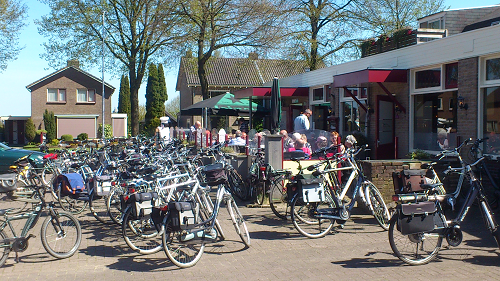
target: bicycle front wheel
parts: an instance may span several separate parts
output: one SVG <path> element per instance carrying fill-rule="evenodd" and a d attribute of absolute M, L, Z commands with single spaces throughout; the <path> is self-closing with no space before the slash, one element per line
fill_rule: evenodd
<path fill-rule="evenodd" d="M 368 182 L 364 184 L 365 192 L 367 203 L 370 207 L 371 211 L 378 223 L 384 230 L 388 230 L 389 228 L 390 215 L 387 207 L 379 190 L 372 182 L 368 181 Z"/>
<path fill-rule="evenodd" d="M 298 231 L 301 234 L 309 238 L 319 238 L 323 237 L 330 232 L 334 225 L 335 221 L 334 219 L 327 219 L 315 217 L 314 213 L 322 209 L 331 209 L 336 207 L 336 206 L 330 196 L 328 195 L 326 200 L 322 202 L 307 203 L 303 202 L 302 197 L 297 194 L 292 201 L 291 210 L 291 219 L 294 226 Z"/>
<path fill-rule="evenodd" d="M 117 224 L 120 225 L 122 224 L 122 214 L 123 210 L 121 208 L 120 196 L 125 194 L 124 188 L 120 187 L 114 187 L 114 189 L 113 187 L 108 195 L 106 202 L 106 206 L 108 214 L 112 221 Z"/>
<path fill-rule="evenodd" d="M 82 230 L 79 221 L 74 216 L 69 213 L 63 212 L 59 212 L 56 217 L 49 215 L 43 222 L 41 230 L 41 237 L 42 245 L 49 254 L 56 258 L 61 259 L 71 257 L 76 252 L 80 245 L 82 237 Z"/>
<path fill-rule="evenodd" d="M 5 263 L 7 259 L 10 252 L 10 243 L 0 243 L 0 267 L 2 267 Z M 8 238 L 4 231 L 2 229 L 0 232 L 0 241 L 3 241 Z"/>
<path fill-rule="evenodd" d="M 134 218 L 132 214 L 132 210 L 135 206 L 130 207 L 124 215 L 122 226 L 122 233 L 126 243 L 131 249 L 141 254 L 151 254 L 159 252 L 162 249 L 161 238 L 154 224 L 154 223 L 149 215 L 141 218 Z"/>
<path fill-rule="evenodd" d="M 276 180 L 271 183 L 270 188 L 270 192 L 269 199 L 270 207 L 274 214 L 280 219 L 287 220 L 288 211 L 289 207 L 287 195 L 287 192 L 284 186 L 284 180 Z"/>
<path fill-rule="evenodd" d="M 88 204 L 88 195 L 82 195 L 76 196 L 72 195 L 68 196 L 68 195 L 61 194 L 61 190 L 60 188 L 57 192 L 58 196 L 58 200 L 60 205 L 63 210 L 69 212 L 73 214 L 79 214 L 85 210 Z"/>
<path fill-rule="evenodd" d="M 90 210 L 93 216 L 99 221 L 106 224 L 110 224 L 113 223 L 108 214 L 107 205 L 106 207 L 107 196 L 99 196 L 94 192 L 93 191 L 90 197 L 89 204 L 89 206 Z"/>
<path fill-rule="evenodd" d="M 250 246 L 250 237 L 246 224 L 242 215 L 240 212 L 238 207 L 233 199 L 230 199 L 226 202 L 228 211 L 234 226 L 237 233 L 240 237 L 243 243 L 248 247 Z"/>
<path fill-rule="evenodd" d="M 233 169 L 232 169 L 227 172 L 227 173 L 229 185 L 231 190 L 239 199 L 243 200 L 247 200 L 248 198 L 248 194 L 249 194 L 247 185 L 243 180 L 240 174 L 238 173 Z"/>
<path fill-rule="evenodd" d="M 438 253 L 442 243 L 443 237 L 437 233 L 433 232 L 426 232 L 404 235 L 397 229 L 397 221 L 398 216 L 397 213 L 391 217 L 388 234 L 391 247 L 395 255 L 402 261 L 411 265 L 421 265 L 426 264 L 433 260 Z"/>
<path fill-rule="evenodd" d="M 167 222 L 162 236 L 163 248 L 169 260 L 177 266 L 181 268 L 186 268 L 194 266 L 200 259 L 203 254 L 205 246 L 205 241 L 201 239 L 194 238 L 189 240 L 185 237 L 188 235 L 186 231 L 182 231 L 172 230 L 171 223 Z"/>
<path fill-rule="evenodd" d="M 266 185 L 265 181 L 259 181 L 261 182 L 257 182 L 255 187 L 256 189 L 256 203 L 259 205 L 263 205 L 265 199 L 266 189 Z"/>

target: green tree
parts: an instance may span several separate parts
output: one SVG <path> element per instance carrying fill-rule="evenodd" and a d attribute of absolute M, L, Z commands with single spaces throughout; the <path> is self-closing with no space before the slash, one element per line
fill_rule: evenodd
<path fill-rule="evenodd" d="M 36 136 L 36 127 L 33 122 L 31 118 L 28 118 L 25 125 L 25 136 L 26 138 L 30 143 L 31 141 L 32 143 Z"/>
<path fill-rule="evenodd" d="M 177 120 L 177 118 L 180 112 L 180 97 L 178 94 L 175 98 L 168 100 L 165 106 L 165 112 L 169 113 L 171 116 Z"/>
<path fill-rule="evenodd" d="M 277 0 L 264 0 L 260 1 L 250 0 L 189 0 L 187 1 L 180 1 L 180 8 L 179 13 L 188 24 L 186 27 L 188 34 L 185 38 L 188 45 L 195 43 L 197 56 L 197 72 L 200 82 L 203 99 L 209 98 L 208 84 L 206 68 L 207 61 L 212 57 L 217 50 L 232 48 L 235 49 L 249 47 L 253 48 L 273 45 L 278 37 L 282 30 L 283 22 L 280 18 L 281 10 L 283 1 Z"/>
<path fill-rule="evenodd" d="M 417 19 L 445 10 L 449 8 L 444 5 L 445 0 L 423 0 L 419 1 L 409 0 L 359 0 L 354 3 L 355 7 L 352 12 L 352 17 L 362 30 L 372 32 L 372 35 L 377 36 L 383 34 L 389 35 L 398 30 L 409 27 L 417 28 Z"/>
<path fill-rule="evenodd" d="M 150 134 L 158 127 L 153 125 L 152 122 L 154 119 L 163 116 L 164 112 L 164 100 L 161 91 L 159 83 L 158 72 L 157 68 L 154 64 L 150 64 L 148 71 L 148 79 L 146 89 L 146 104 L 145 127 L 146 131 L 150 131 L 147 133 Z"/>
<path fill-rule="evenodd" d="M 39 33 L 47 39 L 44 45 L 45 51 L 42 57 L 48 62 L 51 67 L 59 68 L 66 63 L 67 58 L 74 58 L 84 62 L 87 67 L 101 66 L 103 55 L 106 61 L 105 68 L 117 74 L 127 70 L 130 84 L 130 91 L 132 135 L 137 135 L 139 131 L 139 102 L 138 93 L 148 65 L 153 57 L 167 59 L 176 38 L 182 38 L 183 29 L 179 21 L 179 17 L 173 12 L 177 4 L 175 0 L 110 0 L 106 1 L 98 0 L 40 0 L 51 8 L 50 14 L 35 21 L 38 26 Z M 102 55 L 101 47 L 103 40 L 103 13 L 105 20 L 105 29 L 104 44 L 107 51 Z"/>
<path fill-rule="evenodd" d="M 46 142 L 48 143 L 52 141 L 54 139 L 56 139 L 56 122 L 55 117 L 53 112 L 51 110 L 50 112 L 46 109 L 43 115 L 44 126 L 46 131 L 47 131 L 46 136 Z"/>
<path fill-rule="evenodd" d="M 19 47 L 19 37 L 20 31 L 24 26 L 27 13 L 27 6 L 17 0 L 0 0 L 0 72 L 6 69 L 9 61 L 15 60 L 23 47 Z"/>
<path fill-rule="evenodd" d="M 165 78 L 165 76 L 162 64 L 159 64 L 158 67 L 158 80 L 160 89 L 160 93 L 164 102 L 166 102 L 168 100 L 168 96 Z"/>
<path fill-rule="evenodd" d="M 127 75 L 123 75 L 121 78 L 120 84 L 120 88 L 118 104 L 118 112 L 121 113 L 127 113 L 128 129 L 127 131 L 130 132 L 131 126 L 131 114 L 130 93 L 130 87 L 128 77 Z"/>

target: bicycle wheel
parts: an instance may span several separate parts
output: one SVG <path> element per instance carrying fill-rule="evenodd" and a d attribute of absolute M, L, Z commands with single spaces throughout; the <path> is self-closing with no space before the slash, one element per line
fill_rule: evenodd
<path fill-rule="evenodd" d="M 171 224 L 168 220 L 167 223 L 164 227 L 163 235 L 162 236 L 163 248 L 169 260 L 177 266 L 182 268 L 186 268 L 194 266 L 200 259 L 203 254 L 205 246 L 205 241 L 201 239 L 192 239 L 184 242 L 187 232 L 185 231 L 172 230 Z"/>
<path fill-rule="evenodd" d="M 82 231 L 78 220 L 74 216 L 69 213 L 63 212 L 59 212 L 56 217 L 49 215 L 43 222 L 41 230 L 41 238 L 43 246 L 48 253 L 54 257 L 59 259 L 71 257 L 76 252 L 80 245 L 82 237 Z"/>
<path fill-rule="evenodd" d="M 245 222 L 243 217 L 240 212 L 238 207 L 235 202 L 234 199 L 231 198 L 225 202 L 232 221 L 234 226 L 237 233 L 240 237 L 242 241 L 246 246 L 247 247 L 249 247 L 251 243 L 250 240 L 250 236 Z"/>
<path fill-rule="evenodd" d="M 398 215 L 396 212 L 392 217 L 390 221 L 388 234 L 391 247 L 395 255 L 402 261 L 411 265 L 421 265 L 426 264 L 433 260 L 438 253 L 442 243 L 443 237 L 437 233 L 433 232 L 426 232 L 407 235 L 403 235 L 397 229 L 397 219 Z"/>
<path fill-rule="evenodd" d="M 205 215 L 202 219 L 203 221 L 208 219 L 212 214 L 214 209 L 214 206 L 212 201 L 208 193 L 202 193 L 200 197 L 200 213 Z M 215 220 L 215 228 L 217 232 L 217 236 L 221 242 L 225 240 L 225 236 L 221 226 L 216 217 Z"/>
<path fill-rule="evenodd" d="M 1 243 L 0 246 L 0 267 L 2 267 L 5 263 L 11 250 L 10 245 L 10 243 Z M 0 232 L 0 241 L 2 241 L 8 238 L 4 231 L 2 229 Z"/>
<path fill-rule="evenodd" d="M 154 223 L 149 215 L 141 218 L 134 218 L 132 215 L 132 210 L 133 206 L 125 212 L 122 225 L 122 233 L 126 243 L 133 250 L 141 254 L 151 254 L 159 252 L 162 248 L 161 236 L 159 234 L 154 224 Z"/>
<path fill-rule="evenodd" d="M 230 169 L 232 170 L 227 171 L 228 180 L 230 188 L 230 189 L 239 199 L 243 200 L 247 200 L 248 198 L 248 189 L 247 185 L 243 180 L 240 174 L 238 173 L 233 169 Z"/>
<path fill-rule="evenodd" d="M 119 225 L 121 225 L 122 221 L 122 211 L 121 207 L 120 196 L 125 194 L 125 190 L 121 187 L 115 187 L 111 189 L 110 193 L 109 193 L 106 201 L 106 205 L 109 217 L 110 217 L 113 222 Z"/>
<path fill-rule="evenodd" d="M 79 214 L 84 211 L 88 204 L 89 199 L 89 196 L 85 194 L 86 195 L 80 194 L 82 195 L 67 195 L 61 194 L 60 188 L 57 192 L 58 197 L 58 201 L 62 209 L 73 214 Z"/>
<path fill-rule="evenodd" d="M 113 222 L 109 216 L 106 204 L 107 200 L 107 196 L 99 196 L 94 192 L 92 192 L 89 202 L 89 208 L 93 216 L 99 221 L 106 224 L 109 224 L 114 223 Z"/>
<path fill-rule="evenodd" d="M 389 226 L 390 216 L 389 211 L 385 203 L 381 194 L 376 186 L 372 182 L 368 181 L 362 185 L 364 185 L 364 187 L 367 204 L 371 206 L 371 211 L 378 223 L 384 230 L 388 230 Z"/>
<path fill-rule="evenodd" d="M 271 182 L 270 189 L 270 194 L 269 199 L 270 207 L 273 212 L 278 218 L 286 220 L 289 213 L 288 211 L 289 207 L 286 188 L 283 180 L 279 179 L 280 180 L 275 180 Z"/>
<path fill-rule="evenodd" d="M 329 208 L 329 209 L 337 207 L 336 206 L 329 194 L 324 202 L 306 203 L 302 202 L 302 196 L 296 195 L 292 201 L 291 210 L 291 219 L 294 226 L 298 231 L 301 234 L 309 238 L 319 238 L 323 237 L 330 232 L 334 225 L 335 221 L 334 219 L 323 219 L 315 218 L 313 213 L 319 210 Z"/>
<path fill-rule="evenodd" d="M 256 196 L 255 200 L 258 205 L 263 205 L 265 198 L 265 193 L 266 195 L 265 189 L 266 191 L 266 185 L 264 181 L 260 181 L 256 183 Z"/>

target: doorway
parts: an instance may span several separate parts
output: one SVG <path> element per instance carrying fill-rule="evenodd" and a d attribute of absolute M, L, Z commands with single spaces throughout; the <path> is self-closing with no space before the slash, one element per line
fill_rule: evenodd
<path fill-rule="evenodd" d="M 376 141 L 376 159 L 392 159 L 396 158 L 394 138 L 395 134 L 394 117 L 394 104 L 392 100 L 388 97 L 384 96 L 377 96 L 377 104 Z"/>

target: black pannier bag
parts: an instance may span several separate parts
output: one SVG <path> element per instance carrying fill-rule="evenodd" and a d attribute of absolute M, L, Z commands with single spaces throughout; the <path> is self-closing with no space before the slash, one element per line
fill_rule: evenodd
<path fill-rule="evenodd" d="M 400 172 L 393 172 L 392 176 L 393 178 L 394 190 L 395 194 L 400 194 L 416 192 L 422 192 L 421 184 L 427 183 L 426 170 L 422 169 L 417 169 L 415 170 L 404 170 Z"/>
<path fill-rule="evenodd" d="M 226 182 L 227 181 L 227 177 L 224 169 L 224 165 L 221 163 L 217 163 L 213 164 L 204 166 L 202 171 L 205 175 L 205 183 L 210 186 L 215 186 Z"/>
<path fill-rule="evenodd" d="M 121 196 L 121 206 L 123 211 L 130 204 L 132 204 L 132 209 L 131 213 L 134 218 L 138 218 L 146 216 L 151 214 L 153 208 L 154 207 L 159 195 L 155 192 L 145 192 L 141 193 L 137 193 L 124 195 Z"/>
<path fill-rule="evenodd" d="M 191 228 L 196 224 L 195 208 L 193 202 L 169 202 L 168 207 L 170 218 L 171 224 L 170 224 L 173 231 L 178 231 Z"/>
<path fill-rule="evenodd" d="M 403 235 L 407 235 L 416 233 L 433 231 L 434 227 L 434 217 L 436 210 L 436 206 L 434 202 L 428 201 L 426 202 L 412 203 L 406 204 L 402 204 L 399 206 L 398 229 Z"/>
<path fill-rule="evenodd" d="M 16 174 L 1 174 L 0 177 L 0 193 L 7 193 L 11 191 L 15 191 L 17 189 Z"/>

